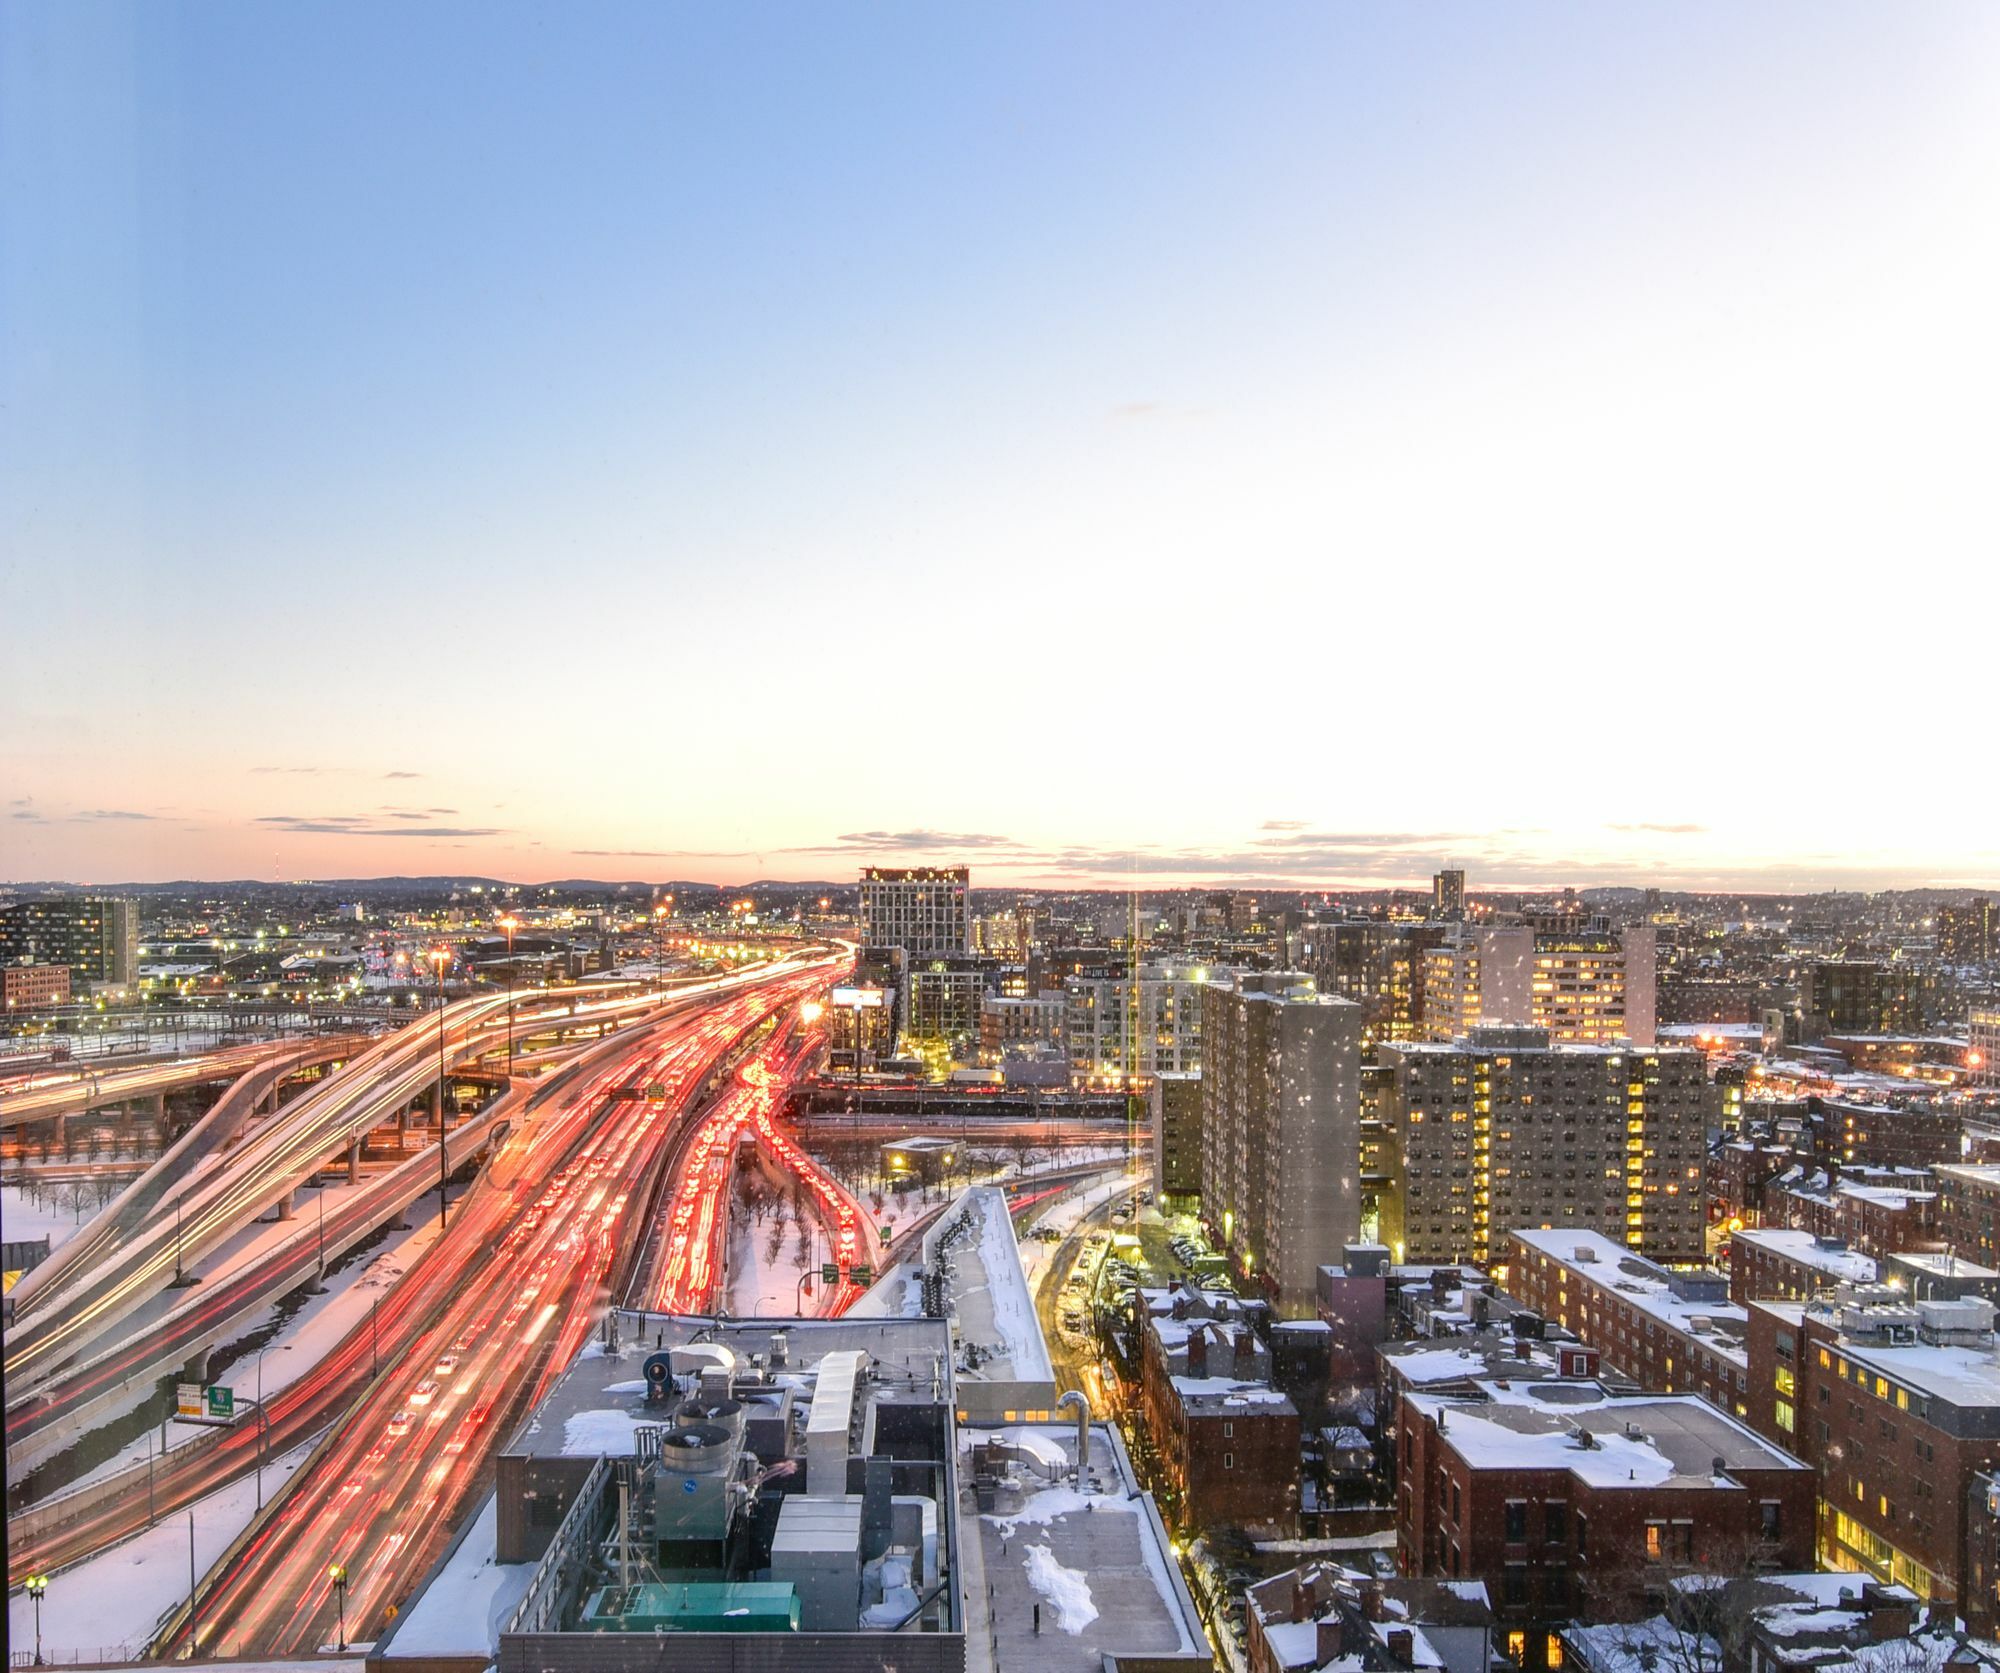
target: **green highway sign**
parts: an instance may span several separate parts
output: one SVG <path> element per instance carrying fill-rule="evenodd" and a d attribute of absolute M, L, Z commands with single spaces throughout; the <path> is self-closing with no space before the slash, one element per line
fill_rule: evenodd
<path fill-rule="evenodd" d="M 840 1274 L 837 1265 L 830 1263 L 824 1263 L 820 1269 L 822 1283 L 831 1284 L 838 1282 Z"/>
<path fill-rule="evenodd" d="M 872 1284 L 873 1278 L 873 1270 L 871 1266 L 864 1264 L 856 1266 L 853 1270 L 853 1282 L 865 1286 Z"/>
<path fill-rule="evenodd" d="M 234 1416 L 234 1397 L 232 1388 L 220 1385 L 207 1385 L 203 1391 L 205 1402 L 205 1415 L 211 1422 L 232 1423 Z"/>
<path fill-rule="evenodd" d="M 879 1228 L 879 1234 L 880 1240 L 883 1245 L 887 1245 L 891 1240 L 891 1227 L 884 1225 Z"/>

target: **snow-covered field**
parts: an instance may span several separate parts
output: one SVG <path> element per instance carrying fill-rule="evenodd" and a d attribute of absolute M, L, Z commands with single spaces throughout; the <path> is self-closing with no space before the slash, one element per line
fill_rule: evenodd
<path fill-rule="evenodd" d="M 52 1251 L 59 1248 L 99 1211 L 94 1207 L 59 1206 L 51 1200 L 48 1188 L 40 1191 L 40 1203 L 32 1201 L 22 1187 L 10 1185 L 0 1189 L 0 1229 L 6 1241 L 32 1240 L 48 1235 Z"/>
<path fill-rule="evenodd" d="M 165 1613 L 189 1595 L 191 1530 L 195 1566 L 203 1575 L 256 1513 L 256 1478 L 248 1477 L 198 1502 L 191 1511 L 174 1513 L 155 1527 L 79 1565 L 51 1576 L 41 1609 L 43 1655 L 49 1660 L 136 1660 Z M 9 1599 L 9 1643 L 18 1650 L 35 1641 L 33 1602 L 22 1592 Z M 311 1450 L 308 1444 L 272 1461 L 263 1474 L 265 1492 L 273 1495 Z M 231 1654 L 229 1646 L 215 1645 L 215 1654 Z"/>

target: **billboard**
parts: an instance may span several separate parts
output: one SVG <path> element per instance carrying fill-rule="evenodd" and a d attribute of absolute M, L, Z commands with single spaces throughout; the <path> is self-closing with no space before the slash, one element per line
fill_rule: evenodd
<path fill-rule="evenodd" d="M 830 999 L 835 1007 L 852 1009 L 881 1008 L 884 1002 L 884 990 L 878 987 L 836 987 L 831 990 Z"/>

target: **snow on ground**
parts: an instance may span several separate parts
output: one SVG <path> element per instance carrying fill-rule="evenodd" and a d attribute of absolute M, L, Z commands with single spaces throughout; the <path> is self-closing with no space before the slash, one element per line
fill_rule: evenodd
<path fill-rule="evenodd" d="M 97 1207 L 57 1206 L 51 1199 L 52 1187 L 45 1187 L 37 1193 L 41 1199 L 39 1204 L 31 1200 L 23 1187 L 10 1185 L 0 1189 L 0 1229 L 8 1242 L 35 1240 L 47 1234 L 52 1251 L 60 1247 L 100 1211 Z"/>
<path fill-rule="evenodd" d="M 138 1659 L 164 1614 L 189 1596 L 190 1515 L 195 1562 L 203 1576 L 255 1514 L 257 1487 L 252 1475 L 197 1502 L 191 1512 L 175 1512 L 151 1529 L 51 1578 L 41 1608 L 43 1654 L 50 1660 L 121 1661 Z M 33 1644 L 33 1603 L 23 1592 L 9 1599 L 9 1639 L 14 1647 Z M 310 1442 L 272 1461 L 263 1474 L 266 1494 L 275 1494 L 310 1452 Z M 230 1654 L 229 1646 L 215 1645 L 215 1654 Z"/>
<path fill-rule="evenodd" d="M 732 1316 L 777 1315 L 794 1316 L 800 1301 L 799 1288 L 798 1238 L 795 1227 L 787 1223 L 777 1259 L 766 1260 L 772 1221 L 755 1221 L 745 1210 L 740 1196 L 733 1196 L 730 1205 L 730 1230 L 725 1265 L 727 1306 Z"/>
<path fill-rule="evenodd" d="M 1040 1543 L 1027 1546 L 1024 1563 L 1029 1585 L 1052 1604 L 1059 1627 L 1074 1636 L 1099 1616 L 1084 1572 L 1066 1567 L 1056 1559 L 1052 1547 Z"/>
<path fill-rule="evenodd" d="M 398 1626 L 387 1649 L 398 1656 L 489 1655 L 496 1653 L 501 1624 L 517 1607 L 538 1564 L 497 1564 L 497 1499 L 488 1497 L 465 1535 L 448 1557 L 445 1567 Z"/>
<path fill-rule="evenodd" d="M 328 1275 L 326 1293 L 311 1297 L 272 1340 L 263 1357 L 263 1394 L 267 1400 L 306 1374 L 355 1327 L 366 1322 L 371 1304 L 387 1293 L 438 1235 L 436 1218 L 428 1218 L 404 1231 L 391 1231 L 382 1247 Z M 207 1434 L 207 1426 L 170 1421 L 142 1435 L 71 1484 L 67 1491 L 143 1462 L 160 1448 L 162 1436 L 168 1451 Z M 252 1423 L 258 1386 L 254 1354 L 243 1354 L 221 1372 L 219 1379 L 237 1391 L 239 1421 Z M 277 1302 L 243 1327 L 238 1339 L 259 1334 L 277 1317 Z"/>

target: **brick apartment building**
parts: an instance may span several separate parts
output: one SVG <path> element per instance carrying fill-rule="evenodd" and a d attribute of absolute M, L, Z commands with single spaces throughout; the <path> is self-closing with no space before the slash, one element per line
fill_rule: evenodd
<path fill-rule="evenodd" d="M 1949 1164 L 1933 1169 L 1938 1191 L 1935 1219 L 1937 1236 L 1950 1252 L 1988 1266 L 2000 1265 L 2000 1166 L 1995 1164 Z"/>
<path fill-rule="evenodd" d="M 1976 1477 L 2000 1464 L 2000 1367 L 1994 1359 L 1993 1304 L 1980 1296 L 1912 1302 L 1896 1292 L 1880 1290 L 1832 1303 L 1754 1302 L 1750 1308 L 1751 1425 L 1813 1466 L 1820 1481 L 1819 1559 L 1827 1568 L 1860 1569 L 1929 1598 L 1951 1601 L 1960 1596 L 1968 1570 L 1968 1511 Z"/>
<path fill-rule="evenodd" d="M 1938 1245 L 1936 1180 L 1928 1170 L 1845 1169 L 1821 1171 L 1800 1169 L 1796 1174 L 1779 1177 L 1766 1187 L 1764 1224 L 1794 1227 L 1840 1242 L 1879 1259 L 1901 1251 L 1933 1248 Z"/>
<path fill-rule="evenodd" d="M 61 964 L 18 964 L 0 967 L 0 999 L 6 1010 L 26 1010 L 68 1003 L 71 997 L 71 974 L 68 966 Z"/>
<path fill-rule="evenodd" d="M 1821 1238 L 1808 1231 L 1788 1228 L 1746 1228 L 1731 1235 L 1729 1296 L 1738 1306 L 1757 1299 L 1807 1300 L 1840 1283 L 1873 1284 L 1880 1274 L 1876 1259 L 1848 1248 L 1840 1241 Z"/>
<path fill-rule="evenodd" d="M 1271 1356 L 1246 1322 L 1199 1317 L 1177 1301 L 1173 1314 L 1149 1317 L 1142 1335 L 1140 1404 L 1166 1476 L 1168 1508 L 1180 1522 L 1192 1527 L 1270 1525 L 1296 1532 L 1301 1462 L 1301 1420 L 1294 1402 L 1271 1386 Z"/>
<path fill-rule="evenodd" d="M 1524 1667 L 1547 1667 L 1555 1634 L 1566 1621 L 1633 1621 L 1675 1574 L 1805 1567 L 1811 1562 L 1815 1501 L 1811 1470 L 1704 1400 L 1689 1396 L 1591 1397 L 1574 1384 L 1505 1389 L 1486 1383 L 1477 1399 L 1406 1395 L 1398 1415 L 1396 1524 L 1399 1566 L 1405 1574 L 1484 1581 L 1501 1631 L 1519 1631 Z"/>
<path fill-rule="evenodd" d="M 1737 1218 L 1750 1225 L 1765 1223 L 1766 1201 L 1771 1182 L 1798 1164 L 1798 1155 L 1790 1144 L 1768 1139 L 1746 1138 L 1725 1141 L 1710 1152 L 1705 1178 L 1711 1220 Z"/>
<path fill-rule="evenodd" d="M 1698 1393 L 1724 1410 L 1743 1416 L 1748 1402 L 1748 1362 L 1743 1340 L 1748 1321 L 1743 1309 L 1728 1300 L 1728 1280 L 1712 1271 L 1673 1271 L 1641 1257 L 1596 1234 L 1516 1230 L 1507 1269 L 1507 1290 L 1523 1305 L 1601 1352 L 1605 1366 L 1649 1391 Z"/>

